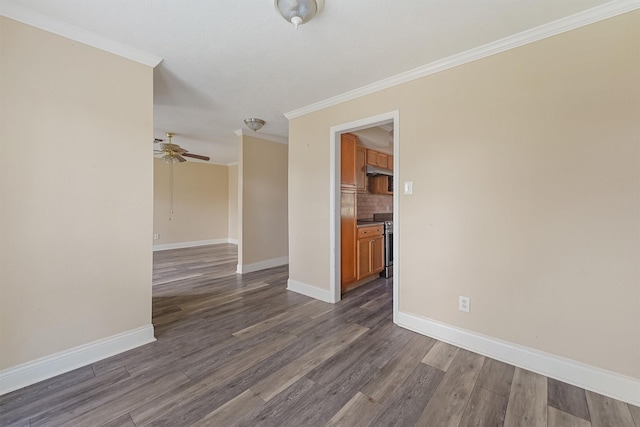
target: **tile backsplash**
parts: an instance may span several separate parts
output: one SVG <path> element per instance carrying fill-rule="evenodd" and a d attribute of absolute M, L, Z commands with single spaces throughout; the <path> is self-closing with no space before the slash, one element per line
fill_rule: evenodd
<path fill-rule="evenodd" d="M 365 193 L 359 193 L 357 196 L 357 219 L 372 219 L 374 213 L 384 213 L 393 211 L 393 195 L 384 195 Z"/>

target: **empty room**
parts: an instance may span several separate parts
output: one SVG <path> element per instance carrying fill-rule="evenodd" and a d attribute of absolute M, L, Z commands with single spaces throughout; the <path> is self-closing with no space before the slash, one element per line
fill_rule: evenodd
<path fill-rule="evenodd" d="M 0 0 L 0 147 L 7 158 L 0 170 L 0 426 L 39 426 L 585 426 L 640 427 L 640 0 L 403 1 L 393 2 L 295 0 L 139 2 Z"/>

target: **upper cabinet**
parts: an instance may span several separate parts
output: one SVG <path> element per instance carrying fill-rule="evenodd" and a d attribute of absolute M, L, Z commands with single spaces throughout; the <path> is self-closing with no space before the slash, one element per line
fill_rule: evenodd
<path fill-rule="evenodd" d="M 367 149 L 366 158 L 366 165 L 374 166 L 386 169 L 393 170 L 393 156 L 371 149 Z"/>
<path fill-rule="evenodd" d="M 368 149 L 367 152 L 367 165 L 369 165 L 383 168 L 387 168 L 387 154 L 382 153 L 374 150 Z"/>
<path fill-rule="evenodd" d="M 341 156 L 340 160 L 341 168 L 341 188 L 352 189 L 356 189 L 357 180 L 356 177 L 356 154 L 357 136 L 350 134 L 341 134 Z"/>
<path fill-rule="evenodd" d="M 363 147 L 357 144 L 356 149 L 356 189 L 358 193 L 365 193 L 367 190 L 366 161 L 366 152 L 367 150 Z"/>

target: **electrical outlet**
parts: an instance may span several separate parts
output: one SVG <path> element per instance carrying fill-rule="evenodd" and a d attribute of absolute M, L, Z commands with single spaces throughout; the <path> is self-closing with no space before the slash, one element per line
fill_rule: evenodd
<path fill-rule="evenodd" d="M 156 233 L 153 235 L 153 239 L 155 240 L 159 240 L 159 235 L 160 234 Z"/>
<path fill-rule="evenodd" d="M 466 296 L 459 296 L 459 310 L 465 312 L 469 312 L 470 308 L 470 298 Z"/>

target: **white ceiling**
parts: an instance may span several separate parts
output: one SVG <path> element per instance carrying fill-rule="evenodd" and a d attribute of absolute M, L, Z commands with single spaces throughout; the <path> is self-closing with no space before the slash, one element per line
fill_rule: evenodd
<path fill-rule="evenodd" d="M 195 153 L 209 155 L 214 163 L 226 164 L 237 160 L 237 135 L 233 132 L 244 127 L 243 118 L 258 117 L 268 122 L 259 133 L 287 138 L 288 132 L 286 113 L 415 68 L 608 2 L 607 0 L 326 0 L 323 11 L 311 21 L 296 30 L 277 13 L 271 0 L 193 0 L 187 1 L 137 0 L 11 0 L 11 2 L 163 58 L 154 75 L 154 137 L 163 138 L 166 131 L 176 132 L 174 142 Z"/>

